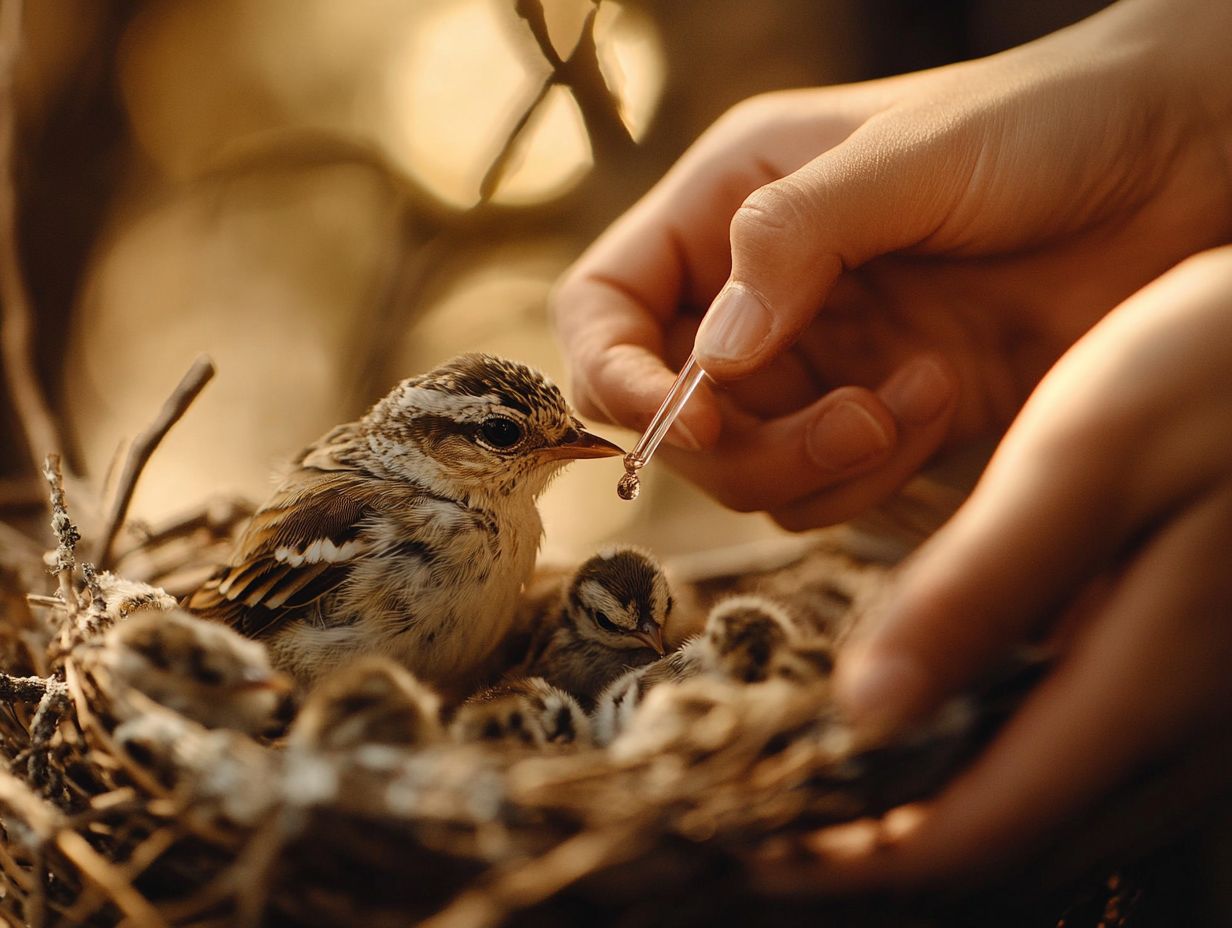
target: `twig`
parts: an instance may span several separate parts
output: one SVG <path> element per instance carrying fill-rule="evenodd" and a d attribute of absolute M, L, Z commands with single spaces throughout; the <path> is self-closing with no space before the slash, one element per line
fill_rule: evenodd
<path fill-rule="evenodd" d="M 420 923 L 422 928 L 493 928 L 505 921 L 511 912 L 539 903 L 586 876 L 636 856 L 645 850 L 646 837 L 633 822 L 600 830 L 589 831 L 571 837 L 540 857 L 515 866 L 495 878 L 490 885 L 461 893 L 442 911 Z"/>
<path fill-rule="evenodd" d="M 487 203 L 492 197 L 504 176 L 517 141 L 521 136 L 535 111 L 543 101 L 551 87 L 555 84 L 554 76 L 549 76 L 542 84 L 533 100 L 529 103 L 507 134 L 505 140 L 481 181 L 479 189 L 479 204 Z"/>
<path fill-rule="evenodd" d="M 29 900 L 28 911 L 29 928 L 42 928 L 46 924 L 47 912 L 47 876 L 46 846 L 40 842 L 32 856 L 32 892 Z"/>
<path fill-rule="evenodd" d="M 137 482 L 150 458 L 164 437 L 181 417 L 215 373 L 215 368 L 208 356 L 202 355 L 197 357 L 188 371 L 164 404 L 157 417 L 133 443 L 129 451 L 117 489 L 115 499 L 100 541 L 97 560 L 100 567 L 107 568 L 115 539 L 127 513 Z"/>
<path fill-rule="evenodd" d="M 16 128 L 14 74 L 19 55 L 23 13 L 23 0 L 0 0 L 0 300 L 3 304 L 3 315 L 0 319 L 0 346 L 7 385 L 34 471 L 38 471 L 42 454 L 61 454 L 63 443 L 59 429 L 38 381 L 33 362 L 34 315 L 18 252 L 17 194 L 13 168 Z"/>
<path fill-rule="evenodd" d="M 32 790 L 28 785 L 8 771 L 0 769 L 0 804 L 6 807 L 29 828 L 31 842 L 32 872 L 30 876 L 30 890 L 24 913 L 30 926 L 40 926 L 45 922 L 46 902 L 45 845 L 59 826 L 60 817 L 54 808 Z"/>
<path fill-rule="evenodd" d="M 161 857 L 180 837 L 176 829 L 168 825 L 155 831 L 137 845 L 119 868 L 130 885 Z M 64 913 L 65 923 L 75 925 L 84 924 L 108 901 L 104 893 L 91 886 L 86 886 L 72 907 Z"/>
<path fill-rule="evenodd" d="M 598 161 L 604 158 L 622 159 L 632 154 L 638 147 L 620 115 L 619 102 L 606 83 L 599 65 L 594 29 L 598 6 L 594 5 L 588 13 L 577 44 L 567 60 L 562 61 L 551 41 L 541 0 L 517 0 L 514 11 L 526 21 L 544 59 L 554 68 L 550 81 L 569 87 L 576 100 Z"/>
<path fill-rule="evenodd" d="M 56 837 L 56 844 L 65 857 L 78 868 L 82 875 L 92 882 L 135 924 L 143 926 L 164 926 L 166 922 L 156 908 L 133 887 L 122 870 L 104 858 L 78 833 L 70 831 L 61 831 Z"/>
<path fill-rule="evenodd" d="M 84 621 L 78 624 L 81 637 L 88 640 L 105 630 L 111 622 L 107 612 L 107 605 L 94 565 L 88 561 L 83 561 L 81 565 L 82 573 L 89 599 Z"/>
<path fill-rule="evenodd" d="M 540 0 L 516 0 L 515 11 L 518 16 L 525 20 L 551 70 L 534 97 L 527 105 L 507 133 L 500 149 L 494 158 L 481 181 L 479 189 L 479 205 L 486 204 L 492 197 L 504 176 L 516 144 L 534 113 L 546 97 L 550 89 L 559 82 L 558 74 L 564 63 L 551 42 L 548 33 L 545 14 Z M 590 25 L 591 19 L 587 19 L 586 27 Z"/>
<path fill-rule="evenodd" d="M 73 572 L 75 565 L 75 548 L 80 539 L 80 533 L 70 518 L 66 506 L 59 454 L 48 454 L 43 465 L 43 474 L 49 486 L 52 517 L 51 522 L 58 544 L 55 554 L 55 562 L 51 572 L 58 576 L 60 593 L 69 618 L 66 627 L 75 617 L 77 609 L 76 593 L 73 584 Z"/>
<path fill-rule="evenodd" d="M 541 54 L 553 70 L 559 69 L 564 63 L 551 41 L 545 14 L 541 0 L 515 0 L 515 13 L 526 22 L 539 48 Z M 587 17 L 593 16 L 595 10 L 592 8 Z M 589 28 L 589 21 L 582 29 Z"/>
<path fill-rule="evenodd" d="M 58 792 L 60 771 L 53 769 L 49 763 L 50 743 L 69 704 L 66 685 L 61 681 L 48 681 L 45 693 L 39 702 L 30 726 L 30 743 L 27 773 L 33 785 L 46 789 L 48 796 Z"/>
<path fill-rule="evenodd" d="M 229 539 L 238 524 L 246 520 L 253 514 L 254 508 L 250 501 L 237 497 L 214 497 L 198 508 L 157 526 L 152 526 L 140 521 L 128 521 L 128 534 L 134 537 L 132 545 L 117 552 L 114 557 L 117 564 L 133 553 L 145 553 L 168 543 L 191 537 L 203 529 L 214 539 Z"/>
<path fill-rule="evenodd" d="M 0 673 L 0 701 L 7 702 L 16 701 L 32 704 L 38 704 L 51 689 L 59 689 L 66 693 L 65 684 L 61 681 L 39 677 L 16 677 L 6 673 Z"/>

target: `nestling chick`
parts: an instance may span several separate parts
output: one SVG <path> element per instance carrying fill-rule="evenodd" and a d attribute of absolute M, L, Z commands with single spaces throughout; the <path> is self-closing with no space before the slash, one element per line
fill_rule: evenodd
<path fill-rule="evenodd" d="M 113 733 L 114 742 L 127 760 L 154 774 L 162 782 L 175 790 L 189 817 L 215 827 L 225 823 L 254 829 L 278 803 L 280 782 L 276 755 L 245 736 L 225 729 L 209 731 L 178 715 L 156 708 L 122 722 Z"/>
<path fill-rule="evenodd" d="M 830 675 L 833 665 L 833 654 L 827 642 L 803 638 L 794 620 L 782 605 L 763 596 L 747 594 L 728 598 L 716 604 L 708 615 L 703 636 L 707 669 L 719 675 L 744 683 L 759 683 L 775 677 L 800 682 Z"/>
<path fill-rule="evenodd" d="M 588 743 L 590 735 L 589 721 L 576 700 L 568 693 L 537 677 L 530 677 L 504 683 L 475 694 L 459 707 L 450 729 L 456 740 L 467 742 L 481 741 L 514 743 L 532 747 Z"/>
<path fill-rule="evenodd" d="M 833 653 L 830 641 L 813 636 L 803 636 L 792 617 L 782 604 L 763 596 L 748 594 L 728 598 L 715 605 L 707 616 L 703 633 L 688 640 L 679 650 L 658 661 L 624 674 L 607 687 L 598 699 L 593 718 L 596 742 L 608 745 L 627 728 L 649 692 L 659 684 L 675 684 L 702 675 L 747 684 L 776 680 L 805 685 L 828 677 L 833 667 Z"/>
<path fill-rule="evenodd" d="M 188 599 L 188 608 L 266 641 L 276 664 L 305 684 L 337 665 L 365 652 L 383 654 L 407 666 L 418 678 L 451 691 L 463 687 L 501 640 L 512 621 L 520 588 L 530 575 L 543 527 L 534 501 L 560 467 L 571 460 L 621 454 L 619 447 L 584 430 L 555 386 L 523 364 L 471 353 L 398 385 L 360 420 L 337 427 L 302 453 L 271 499 L 258 511 L 240 539 L 231 562 Z"/>
<path fill-rule="evenodd" d="M 672 611 L 673 603 L 663 570 L 650 553 L 631 546 L 616 546 L 601 551 L 584 562 L 576 571 L 565 591 L 554 624 L 544 625 L 541 639 L 532 649 L 525 673 L 540 677 L 574 695 L 585 706 L 590 707 L 606 685 L 631 668 L 652 663 L 664 654 L 663 626 Z"/>
<path fill-rule="evenodd" d="M 595 743 L 606 746 L 627 728 L 635 712 L 651 689 L 662 684 L 674 684 L 698 675 L 706 669 L 701 636 L 696 636 L 685 643 L 680 649 L 650 664 L 628 671 L 614 680 L 600 693 L 592 714 L 592 725 Z"/>
<path fill-rule="evenodd" d="M 143 611 L 113 626 L 98 644 L 80 651 L 82 665 L 114 707 L 124 702 L 121 690 L 130 689 L 208 728 L 230 728 L 253 735 L 273 729 L 291 691 L 291 680 L 271 668 L 265 648 L 226 627 L 196 618 L 180 609 Z"/>
<path fill-rule="evenodd" d="M 361 658 L 323 678 L 308 695 L 289 733 L 288 745 L 295 748 L 326 751 L 351 749 L 366 744 L 409 746 L 433 743 L 442 738 L 440 698 L 402 667 L 386 658 L 372 655 Z"/>
<path fill-rule="evenodd" d="M 612 756 L 620 760 L 644 759 L 669 753 L 682 756 L 696 752 L 713 751 L 730 739 L 740 719 L 736 711 L 743 689 L 729 681 L 711 677 L 698 677 L 648 689 L 637 710 L 611 745 Z"/>

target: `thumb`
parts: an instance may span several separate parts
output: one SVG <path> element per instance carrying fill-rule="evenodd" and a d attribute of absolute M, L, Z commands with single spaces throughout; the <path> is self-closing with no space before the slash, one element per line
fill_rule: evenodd
<path fill-rule="evenodd" d="M 971 150 L 962 133 L 920 135 L 909 112 L 876 116 L 839 145 L 793 173 L 754 191 L 736 211 L 730 224 L 731 276 L 711 305 L 697 335 L 696 357 L 708 373 L 722 380 L 743 376 L 758 370 L 791 345 L 821 307 L 840 273 L 879 255 L 920 244 L 945 221 L 961 194 L 960 179 L 969 175 Z"/>

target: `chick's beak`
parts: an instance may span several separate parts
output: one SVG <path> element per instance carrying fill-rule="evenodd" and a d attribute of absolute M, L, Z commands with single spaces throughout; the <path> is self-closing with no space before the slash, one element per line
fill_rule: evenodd
<path fill-rule="evenodd" d="M 558 444 L 544 448 L 539 454 L 546 460 L 573 460 L 591 458 L 600 458 L 621 455 L 625 453 L 619 446 L 603 438 L 581 429 L 570 429 Z"/>
<path fill-rule="evenodd" d="M 653 649 L 661 656 L 666 653 L 661 626 L 653 625 L 646 628 L 643 628 L 634 633 L 634 637 L 643 642 L 649 647 Z"/>
<path fill-rule="evenodd" d="M 273 670 L 268 671 L 253 669 L 244 673 L 242 681 L 237 688 L 243 690 L 266 690 L 281 695 L 289 694 L 294 691 L 294 681 L 286 674 Z"/>

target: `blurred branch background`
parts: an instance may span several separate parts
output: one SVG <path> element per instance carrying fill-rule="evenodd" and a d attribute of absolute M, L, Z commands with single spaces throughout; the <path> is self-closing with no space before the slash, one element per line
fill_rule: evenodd
<path fill-rule="evenodd" d="M 26 4 L 19 28 L 10 97 L 17 252 L 33 312 L 34 375 L 63 431 L 72 471 L 103 482 L 123 440 L 141 431 L 196 354 L 212 354 L 220 374 L 161 449 L 139 486 L 133 513 L 160 523 L 217 495 L 262 496 L 271 468 L 335 422 L 356 415 L 395 381 L 463 350 L 487 350 L 519 358 L 564 377 L 544 309 L 553 280 L 595 235 L 651 185 L 710 122 L 744 96 L 771 89 L 863 79 L 996 51 L 1077 20 L 1103 4 L 1094 0 L 1009 0 L 999 3 L 889 0 L 376 0 L 59 0 Z M 671 551 L 772 532 L 761 518 L 718 512 L 662 472 L 637 506 L 620 504 L 613 491 L 619 464 L 571 470 L 545 499 L 549 554 L 564 556 L 615 534 Z M 38 510 L 37 496 L 26 493 L 32 453 L 9 393 L 3 402 L 0 504 Z"/>

